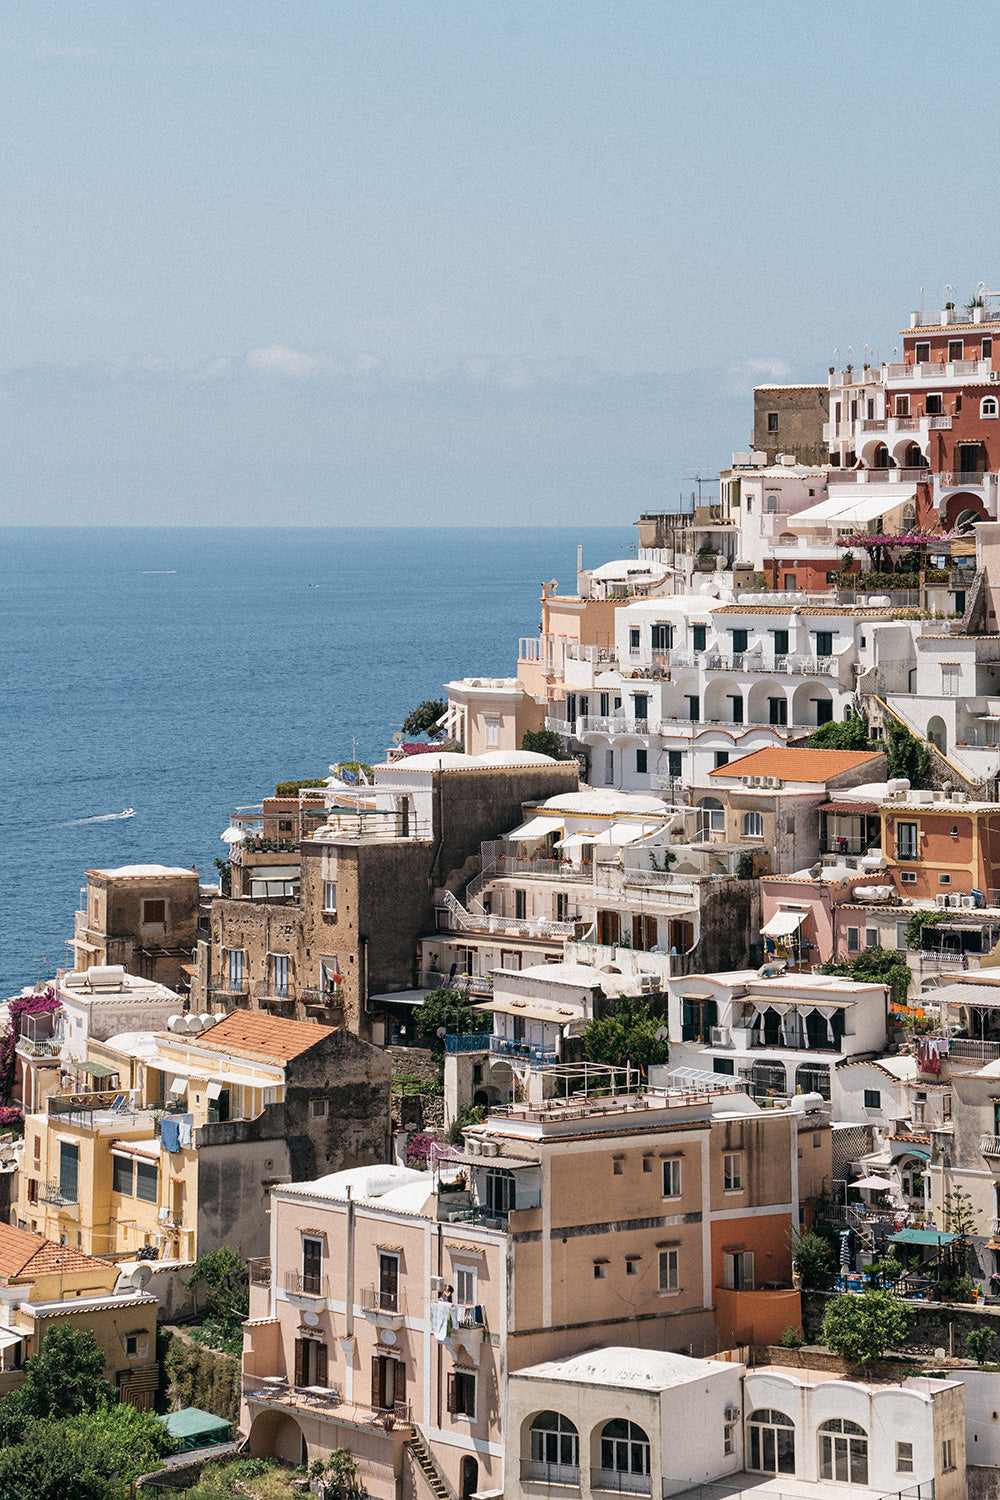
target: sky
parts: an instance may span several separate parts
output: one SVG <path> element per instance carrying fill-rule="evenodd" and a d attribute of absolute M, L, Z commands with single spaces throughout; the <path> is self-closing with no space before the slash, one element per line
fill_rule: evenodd
<path fill-rule="evenodd" d="M 846 0 L 838 7 L 784 0 L 305 0 L 117 0 L 8 0 L 0 16 L 0 525 L 616 524 L 667 507 L 749 444 L 755 383 L 824 380 L 830 363 L 891 355 L 911 310 L 999 287 L 1000 199 L 990 177 L 997 132 L 977 56 L 992 13 L 984 4 Z"/>

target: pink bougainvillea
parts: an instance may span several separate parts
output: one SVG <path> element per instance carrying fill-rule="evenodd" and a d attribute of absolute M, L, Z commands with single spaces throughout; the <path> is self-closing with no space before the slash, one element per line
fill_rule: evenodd
<path fill-rule="evenodd" d="M 48 1013 L 61 1010 L 61 1003 L 50 986 L 45 991 L 25 997 L 18 997 L 8 1002 L 10 1022 L 0 1035 L 0 1098 L 9 1104 L 13 1088 L 15 1072 L 15 1051 L 17 1038 L 22 1034 L 22 1022 L 25 1017 Z M 21 1111 L 15 1111 L 19 1120 Z"/>

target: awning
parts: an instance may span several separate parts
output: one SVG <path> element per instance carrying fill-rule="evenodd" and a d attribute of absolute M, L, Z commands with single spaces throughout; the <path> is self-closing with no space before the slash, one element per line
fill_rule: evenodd
<path fill-rule="evenodd" d="M 230 825 L 220 836 L 221 840 L 230 844 L 241 843 L 246 837 L 250 836 L 245 830 Z"/>
<path fill-rule="evenodd" d="M 682 1087 L 693 1087 L 705 1090 L 712 1089 L 724 1089 L 729 1090 L 743 1086 L 743 1081 L 726 1074 L 718 1074 L 690 1067 L 682 1067 L 669 1070 L 670 1081 Z"/>
<path fill-rule="evenodd" d="M 870 1191 L 891 1191 L 894 1185 L 891 1181 L 874 1173 L 852 1181 L 849 1185 L 854 1188 Z"/>
<path fill-rule="evenodd" d="M 620 822 L 614 823 L 598 835 L 594 836 L 593 842 L 598 845 L 621 847 L 631 844 L 661 831 L 665 825 L 661 820 L 654 823 L 639 824 Z"/>
<path fill-rule="evenodd" d="M 570 851 L 581 848 L 585 845 L 593 845 L 598 836 L 593 833 L 578 833 L 568 835 L 561 839 L 556 841 L 555 848 L 566 851 Z"/>
<path fill-rule="evenodd" d="M 807 914 L 807 912 L 779 911 L 761 928 L 762 936 L 773 937 L 789 936 L 798 930 Z"/>
<path fill-rule="evenodd" d="M 908 1228 L 901 1231 L 889 1237 L 890 1243 L 901 1243 L 925 1246 L 942 1247 L 953 1242 L 958 1238 L 958 1234 Z"/>
<path fill-rule="evenodd" d="M 219 1098 L 223 1088 L 223 1084 L 218 1081 L 210 1081 L 207 1086 L 206 1092 L 207 1096 L 210 1100 L 215 1100 Z"/>
<path fill-rule="evenodd" d="M 17 1333 L 0 1327 L 0 1349 L 8 1348 L 22 1342 L 26 1337 L 27 1333 Z"/>
<path fill-rule="evenodd" d="M 810 530 L 818 526 L 842 529 L 863 527 L 876 518 L 893 513 L 906 504 L 915 502 L 915 492 L 904 488 L 902 493 L 890 496 L 859 494 L 852 482 L 851 491 L 838 494 L 783 519 L 783 525 L 792 530 Z"/>
<path fill-rule="evenodd" d="M 897 1161 L 906 1156 L 911 1156 L 924 1161 L 929 1161 L 931 1148 L 899 1141 L 890 1143 L 892 1161 Z"/>
<path fill-rule="evenodd" d="M 579 1007 L 571 1007 L 558 1002 L 546 1002 L 540 999 L 533 999 L 522 1002 L 504 998 L 496 999 L 483 1003 L 483 1009 L 497 1013 L 539 1022 L 562 1026 L 580 1019 L 588 1019 Z"/>
<path fill-rule="evenodd" d="M 870 802 L 830 801 L 819 805 L 817 810 L 821 812 L 833 813 L 845 815 L 874 815 L 880 811 L 879 804 Z"/>
<path fill-rule="evenodd" d="M 561 832 L 565 826 L 563 817 L 537 815 L 530 818 L 506 835 L 507 839 L 519 842 L 540 842 L 551 834 L 557 832 Z"/>
<path fill-rule="evenodd" d="M 168 1091 L 169 1093 L 179 1095 L 187 1092 L 188 1086 L 188 1079 L 177 1075 L 173 1079 Z"/>
<path fill-rule="evenodd" d="M 77 1071 L 87 1074 L 94 1078 L 103 1079 L 116 1075 L 120 1070 L 103 1063 L 87 1061 L 75 1064 Z"/>

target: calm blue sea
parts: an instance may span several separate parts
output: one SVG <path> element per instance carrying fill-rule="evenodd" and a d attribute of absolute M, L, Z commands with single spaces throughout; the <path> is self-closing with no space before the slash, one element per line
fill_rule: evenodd
<path fill-rule="evenodd" d="M 329 763 L 353 756 L 380 760 L 407 711 L 455 676 L 514 674 L 518 636 L 537 633 L 541 581 L 574 587 L 578 542 L 587 566 L 628 554 L 636 533 L 626 524 L 614 528 L 468 529 L 0 529 L 0 759 L 4 782 L 0 805 L 0 997 L 62 966 L 86 869 L 132 863 L 194 864 L 207 879 L 226 848 L 219 838 L 233 807 L 257 802 L 279 779 L 326 774 Z M 138 815 L 126 821 L 111 817 L 129 805 Z"/>

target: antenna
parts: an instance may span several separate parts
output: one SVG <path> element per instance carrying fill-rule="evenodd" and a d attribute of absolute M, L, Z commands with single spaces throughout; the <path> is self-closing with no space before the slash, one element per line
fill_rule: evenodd
<path fill-rule="evenodd" d="M 712 470 L 710 465 L 704 464 L 698 464 L 684 474 L 684 479 L 695 482 L 698 487 L 698 505 L 702 505 L 702 484 L 716 484 L 718 478 L 717 471 Z M 703 469 L 708 470 L 707 474 L 702 472 Z"/>

